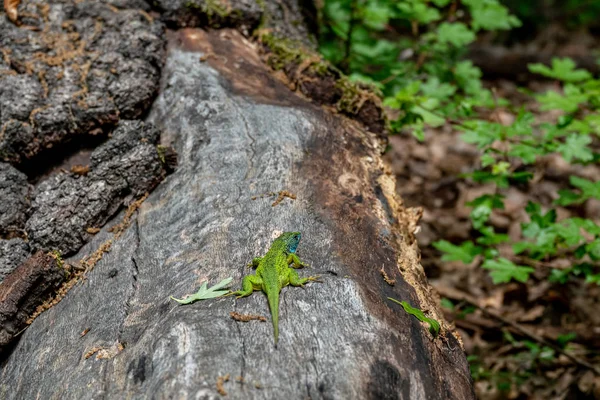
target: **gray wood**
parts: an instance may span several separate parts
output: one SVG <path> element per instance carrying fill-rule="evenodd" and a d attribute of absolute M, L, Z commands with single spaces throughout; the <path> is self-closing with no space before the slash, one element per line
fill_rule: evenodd
<path fill-rule="evenodd" d="M 94 399 L 113 398 L 200 399 L 219 398 L 216 383 L 220 375 L 232 377 L 223 386 L 230 398 L 285 399 L 470 399 L 474 397 L 465 356 L 451 330 L 434 340 L 425 326 L 385 299 L 391 295 L 439 316 L 418 263 L 418 254 L 401 211 L 394 196 L 394 187 L 380 160 L 380 139 L 348 120 L 316 107 L 293 93 L 265 69 L 253 47 L 234 31 L 220 31 L 209 35 L 199 30 L 184 30 L 171 38 L 161 89 L 148 118 L 163 131 L 162 143 L 176 147 L 180 166 L 143 203 L 132 226 L 112 246 L 83 283 L 75 287 L 64 300 L 36 319 L 0 365 L 0 399 Z M 304 234 L 297 253 L 312 266 L 299 272 L 300 276 L 320 274 L 324 281 L 301 288 L 285 288 L 281 294 L 279 347 L 274 348 L 271 322 L 237 322 L 229 317 L 230 311 L 264 315 L 270 321 L 266 298 L 261 292 L 240 300 L 229 297 L 181 306 L 168 298 L 194 292 L 205 279 L 211 285 L 232 276 L 236 287 L 250 270 L 244 266 L 254 257 L 263 255 L 279 231 L 299 230 Z M 113 236 L 104 228 L 70 262 L 84 258 Z M 122 342 L 124 349 L 111 358 L 83 357 L 95 346 L 108 348 Z M 286 189 L 297 196 L 272 207 L 273 197 L 251 197 Z M 383 282 L 381 268 L 397 283 L 393 287 Z M 199 61 L 202 54 L 212 54 L 205 62 Z M 245 383 L 234 381 L 240 375 Z"/>
<path fill-rule="evenodd" d="M 0 238 L 4 239 L 8 238 L 18 236 L 22 233 L 28 214 L 28 209 L 30 205 L 31 186 L 27 181 L 27 176 L 9 164 L 0 162 L 0 200 L 0 233 Z"/>
<path fill-rule="evenodd" d="M 66 171 L 57 173 L 42 182 L 35 188 L 31 210 L 31 215 L 26 224 L 26 230 L 30 244 L 34 249 L 47 251 L 57 250 L 63 255 L 72 255 L 82 247 L 92 236 L 86 229 L 103 226 L 118 211 L 120 207 L 152 190 L 166 176 L 167 168 L 161 160 L 156 146 L 159 140 L 160 134 L 156 128 L 140 121 L 121 120 L 108 141 L 96 148 L 91 154 L 88 173 L 83 176 Z"/>
<path fill-rule="evenodd" d="M 0 159 L 16 164 L 32 173 L 39 173 L 40 156 L 58 151 L 69 141 L 91 142 L 111 131 L 120 118 L 137 118 L 148 108 L 158 88 L 164 50 L 164 26 L 144 12 L 136 9 L 118 9 L 110 5 L 111 1 L 30 0 L 18 2 L 21 27 L 9 20 L 4 13 L 0 13 L 0 127 Z M 116 5 L 139 7 L 140 0 L 111 0 Z"/>
<path fill-rule="evenodd" d="M 9 240 L 0 239 L 0 285 L 6 276 L 12 272 L 23 262 L 30 256 L 30 249 L 28 243 L 20 238 L 7 239 Z"/>

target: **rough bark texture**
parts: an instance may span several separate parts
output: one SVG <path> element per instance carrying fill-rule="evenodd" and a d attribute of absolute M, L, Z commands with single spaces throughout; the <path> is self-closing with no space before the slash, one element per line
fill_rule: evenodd
<path fill-rule="evenodd" d="M 191 27 L 204 27 L 219 28 L 228 27 L 235 28 L 245 36 L 249 36 L 257 27 L 282 37 L 298 41 L 315 49 L 316 45 L 315 35 L 317 14 L 312 1 L 304 1 L 302 7 L 299 0 L 258 1 L 252 0 L 153 0 L 152 5 L 155 10 L 160 13 L 160 19 L 170 27 L 182 28 Z"/>
<path fill-rule="evenodd" d="M 31 188 L 27 181 L 27 176 L 8 164 L 0 162 L 0 237 L 5 237 L 17 235 L 23 230 L 28 214 L 29 200 Z"/>
<path fill-rule="evenodd" d="M 159 95 L 147 118 L 163 131 L 162 143 L 174 145 L 180 156 L 178 169 L 143 202 L 134 225 L 115 242 L 82 284 L 75 287 L 63 301 L 37 318 L 0 364 L 0 397 L 9 399 L 28 398 L 219 398 L 219 389 L 228 391 L 230 398 L 301 399 L 472 399 L 473 395 L 465 352 L 446 325 L 436 340 L 421 323 L 385 298 L 389 296 L 408 301 L 438 320 L 442 319 L 418 261 L 418 250 L 411 233 L 418 218 L 402 208 L 394 194 L 394 184 L 380 160 L 381 140 L 349 120 L 327 112 L 294 94 L 268 71 L 257 55 L 256 48 L 233 30 L 207 34 L 199 30 L 185 30 L 173 35 Z M 298 255 L 312 266 L 299 275 L 321 274 L 324 281 L 301 288 L 286 288 L 281 292 L 279 348 L 274 348 L 271 324 L 254 321 L 246 323 L 230 319 L 229 312 L 269 315 L 266 299 L 260 292 L 243 299 L 224 298 L 180 306 L 168 298 L 194 292 L 203 280 L 214 284 L 231 275 L 238 287 L 251 259 L 264 253 L 278 232 L 291 230 L 304 233 Z M 98 250 L 112 235 L 103 228 L 70 262 L 74 262 Z M 273 199 L 261 195 L 286 189 L 297 196 L 272 207 Z M 381 270 L 396 281 L 394 287 L 384 281 Z M 218 387 L 228 373 L 232 379 Z"/>
<path fill-rule="evenodd" d="M 81 248 L 93 235 L 93 230 L 103 226 L 120 208 L 123 204 L 140 197 L 154 188 L 166 176 L 166 170 L 156 146 L 160 136 L 159 131 L 151 125 L 138 121 L 121 121 L 109 140 L 94 151 L 91 155 L 89 171 L 85 177 L 74 173 L 62 172 L 42 182 L 35 190 L 31 216 L 26 223 L 26 230 L 33 249 L 58 250 L 64 255 L 71 255 Z"/>
<path fill-rule="evenodd" d="M 217 28 L 220 27 L 235 27 L 248 34 L 259 24 L 263 13 L 258 1 L 250 0 L 236 0 L 232 1 L 208 0 L 156 0 L 153 3 L 155 9 L 160 12 L 161 18 L 168 26 L 175 27 L 188 27 L 209 26 Z"/>
<path fill-rule="evenodd" d="M 29 0 L 21 3 L 19 7 L 21 27 L 14 24 L 4 14 L 0 14 L 0 127 L 0 158 L 17 164 L 30 159 L 44 150 L 58 146 L 82 134 L 98 135 L 111 128 L 121 118 L 136 118 L 149 106 L 157 91 L 164 51 L 164 30 L 162 25 L 140 10 L 119 9 L 96 1 L 60 1 Z"/>
<path fill-rule="evenodd" d="M 0 351 L 12 340 L 14 336 L 26 326 L 26 322 L 37 307 L 50 298 L 54 291 L 64 280 L 67 273 L 58 265 L 57 260 L 51 256 L 42 252 L 38 252 L 19 267 L 0 284 Z"/>
<path fill-rule="evenodd" d="M 21 263 L 25 261 L 30 254 L 29 244 L 20 238 L 14 238 L 9 240 L 4 240 L 0 239 L 0 285 L 5 277 L 17 268 Z"/>

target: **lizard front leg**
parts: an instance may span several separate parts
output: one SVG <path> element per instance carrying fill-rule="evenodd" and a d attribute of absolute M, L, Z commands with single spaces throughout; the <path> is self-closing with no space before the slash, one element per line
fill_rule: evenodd
<path fill-rule="evenodd" d="M 296 254 L 292 253 L 290 253 L 287 258 L 287 263 L 288 265 L 292 264 L 291 266 L 294 268 L 298 268 L 308 266 L 308 264 L 302 262 Z"/>
<path fill-rule="evenodd" d="M 255 257 L 247 266 L 249 267 L 256 268 L 258 267 L 260 263 L 263 259 L 263 257 Z"/>
<path fill-rule="evenodd" d="M 321 282 L 318 280 L 321 276 L 311 276 L 307 278 L 300 278 L 295 270 L 290 269 L 289 272 L 289 284 L 293 286 L 301 286 L 301 287 L 306 283 L 312 281 L 317 282 Z"/>
<path fill-rule="evenodd" d="M 242 285 L 242 289 L 231 293 L 237 296 L 237 298 L 245 297 L 251 295 L 254 290 L 262 290 L 262 279 L 255 275 L 248 275 L 243 278 Z"/>

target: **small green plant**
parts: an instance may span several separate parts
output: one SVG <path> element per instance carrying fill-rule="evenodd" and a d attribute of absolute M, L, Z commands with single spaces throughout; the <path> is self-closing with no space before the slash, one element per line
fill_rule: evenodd
<path fill-rule="evenodd" d="M 594 135 L 600 135 L 600 82 L 587 71 L 580 69 L 568 58 L 555 58 L 550 65 L 531 64 L 530 71 L 562 83 L 562 91 L 553 90 L 533 96 L 541 111 L 552 111 L 562 113 L 554 122 L 537 122 L 533 113 L 520 110 L 511 124 L 502 124 L 492 117 L 500 106 L 510 107 L 509 103 L 482 86 L 480 70 L 467 60 L 463 60 L 466 46 L 474 41 L 480 31 L 507 30 L 520 25 L 520 21 L 496 0 L 470 0 L 461 2 L 462 9 L 449 0 L 409 0 L 400 2 L 389 0 L 326 0 L 321 11 L 321 50 L 328 59 L 337 64 L 350 75 L 350 79 L 368 82 L 382 91 L 385 105 L 396 110 L 396 118 L 389 121 L 392 132 L 410 132 L 420 140 L 424 140 L 424 127 L 434 128 L 449 123 L 462 133 L 462 140 L 478 147 L 481 152 L 479 167 L 463 177 L 477 184 L 495 184 L 495 193 L 481 196 L 470 202 L 472 226 L 479 234 L 475 239 L 456 244 L 441 240 L 433 245 L 443 253 L 442 259 L 447 261 L 476 262 L 489 271 L 494 283 L 525 282 L 536 269 L 550 263 L 556 257 L 569 257 L 574 261 L 571 269 L 551 271 L 551 280 L 565 283 L 572 275 L 584 275 L 588 282 L 600 282 L 600 272 L 595 264 L 600 258 L 600 229 L 593 221 L 579 218 L 557 219 L 556 210 L 531 202 L 525 209 L 531 221 L 523 224 L 521 240 L 511 244 L 507 234 L 498 231 L 488 222 L 492 214 L 504 208 L 504 193 L 511 186 L 528 184 L 533 177 L 535 163 L 543 156 L 558 154 L 568 163 L 586 165 L 600 159 L 590 146 Z M 560 191 L 554 205 L 567 206 L 580 204 L 591 198 L 600 199 L 600 183 L 573 176 L 569 179 L 573 189 Z M 499 246 L 512 245 L 513 254 L 500 256 Z"/>
<path fill-rule="evenodd" d="M 170 298 L 176 301 L 181 304 L 189 304 L 199 300 L 202 300 L 214 298 L 222 296 L 228 293 L 230 290 L 220 290 L 226 287 L 232 282 L 233 278 L 230 277 L 223 280 L 217 284 L 209 288 L 207 286 L 207 282 L 204 282 L 197 292 L 194 294 L 185 296 L 184 299 L 178 299 L 171 296 Z"/>
<path fill-rule="evenodd" d="M 320 49 L 327 59 L 341 67 L 353 79 L 372 84 L 381 90 L 384 96 L 384 104 L 398 111 L 399 117 L 391 122 L 390 128 L 395 131 L 410 130 L 418 139 L 423 139 L 423 126 L 439 126 L 445 123 L 446 117 L 460 117 L 470 114 L 474 106 L 495 104 L 492 93 L 480 84 L 481 71 L 469 61 L 462 60 L 467 45 L 474 41 L 478 32 L 511 28 L 520 25 L 520 21 L 496 0 L 470 0 L 462 2 L 463 9 L 456 9 L 455 2 L 448 0 L 427 1 L 423 0 L 326 0 L 320 14 L 322 29 Z M 389 36 L 396 36 L 398 40 L 388 40 Z"/>
<path fill-rule="evenodd" d="M 575 279 L 583 280 L 589 284 L 600 284 L 600 227 L 592 220 L 575 216 L 561 218 L 559 208 L 580 207 L 586 201 L 600 198 L 600 181 L 573 174 L 550 203 L 530 201 L 519 214 L 527 216 L 518 233 L 494 226 L 493 217 L 504 211 L 507 192 L 513 188 L 522 190 L 544 178 L 543 160 L 562 158 L 566 164 L 583 167 L 600 161 L 600 155 L 593 146 L 600 134 L 600 80 L 568 58 L 554 58 L 550 65 L 530 64 L 529 70 L 543 79 L 555 81 L 554 89 L 530 95 L 530 104 L 535 104 L 539 112 L 519 108 L 484 86 L 480 69 L 464 57 L 468 46 L 484 31 L 512 30 L 522 23 L 504 6 L 508 1 L 486 0 L 324 0 L 320 9 L 320 52 L 352 80 L 369 83 L 380 92 L 385 105 L 391 110 L 388 129 L 393 134 L 411 134 L 419 141 L 425 140 L 426 129 L 433 134 L 435 128 L 449 125 L 460 134 L 463 141 L 477 147 L 480 155 L 473 169 L 460 177 L 471 187 L 486 185 L 486 193 L 466 203 L 470 209 L 471 239 L 458 243 L 440 239 L 432 245 L 441 252 L 442 260 L 478 266 L 488 271 L 494 285 L 512 282 L 526 283 L 533 278 L 563 284 Z M 541 365 L 555 360 L 557 350 L 526 340 L 508 340 L 512 351 L 506 357 L 521 367 L 490 371 L 478 358 L 470 357 L 471 372 L 475 380 L 485 380 L 503 391 L 514 388 L 533 376 Z M 579 0 L 570 0 L 564 4 L 565 9 L 582 9 L 587 17 L 597 15 L 598 6 Z M 443 304 L 460 320 L 475 311 L 475 307 L 455 304 L 446 299 Z M 526 2 L 512 2 L 521 16 L 533 12 Z M 422 321 L 426 318 L 421 311 L 391 298 Z M 569 335 L 557 339 L 562 349 L 573 337 Z M 502 112 L 510 118 L 500 118 Z"/>
<path fill-rule="evenodd" d="M 462 139 L 475 145 L 482 151 L 480 167 L 467 176 L 477 183 L 493 183 L 496 187 L 496 193 L 478 197 L 467 205 L 473 207 L 470 215 L 473 226 L 480 234 L 479 238 L 456 245 L 441 240 L 433 245 L 445 254 L 442 259 L 469 263 L 480 255 L 482 268 L 490 269 L 494 283 L 503 283 L 513 280 L 525 282 L 536 269 L 548 265 L 557 257 L 573 260 L 572 268 L 552 271 L 549 280 L 565 283 L 571 275 L 584 275 L 587 282 L 596 283 L 600 281 L 600 271 L 596 262 L 600 260 L 600 227 L 592 220 L 574 217 L 558 220 L 556 209 L 529 201 L 525 209 L 530 221 L 522 224 L 521 240 L 510 243 L 513 253 L 510 257 L 500 257 L 497 245 L 510 242 L 508 235 L 496 232 L 489 222 L 491 213 L 504 208 L 503 191 L 512 185 L 527 184 L 533 177 L 533 166 L 540 157 L 557 153 L 568 163 L 585 165 L 596 161 L 598 156 L 591 147 L 593 135 L 600 135 L 600 80 L 596 80 L 586 71 L 577 69 L 570 59 L 554 59 L 551 66 L 531 65 L 530 70 L 561 81 L 563 91 L 549 91 L 536 97 L 542 110 L 556 110 L 561 113 L 554 123 L 537 123 L 532 113 L 520 111 L 512 124 L 505 125 L 492 121 L 474 118 L 469 118 L 456 127 L 463 132 Z M 567 206 L 581 203 L 591 198 L 600 199 L 600 183 L 571 175 L 570 182 L 573 189 L 560 191 L 554 205 Z"/>
<path fill-rule="evenodd" d="M 416 317 L 419 321 L 427 323 L 429 326 L 429 330 L 434 338 L 438 336 L 440 330 L 440 326 L 439 322 L 433 319 L 428 317 L 419 309 L 413 307 L 405 301 L 399 301 L 393 298 L 388 297 L 388 301 L 389 300 L 402 306 L 405 312 Z"/>

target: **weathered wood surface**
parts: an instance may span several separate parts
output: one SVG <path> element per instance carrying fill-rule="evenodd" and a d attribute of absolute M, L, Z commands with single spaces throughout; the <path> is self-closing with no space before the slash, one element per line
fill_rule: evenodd
<path fill-rule="evenodd" d="M 38 299 L 47 297 L 57 289 L 63 282 L 67 275 L 64 269 L 60 266 L 55 258 L 40 251 L 19 266 L 13 274 L 0 284 L 0 348 L 10 342 L 15 334 L 22 330 L 24 322 L 29 318 L 38 305 Z"/>
<path fill-rule="evenodd" d="M 410 232 L 416 219 L 401 209 L 394 195 L 394 187 L 381 162 L 379 139 L 351 122 L 315 106 L 296 95 L 267 71 L 253 46 L 234 31 L 207 33 L 200 30 L 182 30 L 171 37 L 160 93 L 147 118 L 162 130 L 162 143 L 174 146 L 179 154 L 179 167 L 143 203 L 132 226 L 116 241 L 83 283 L 75 287 L 63 301 L 38 317 L 0 363 L 0 399 L 42 398 L 83 399 L 122 398 L 191 399 L 218 398 L 217 379 L 229 374 L 230 380 L 222 385 L 230 398 L 301 399 L 469 399 L 474 397 L 464 352 L 450 330 L 433 340 L 426 327 L 385 298 L 390 296 L 411 302 L 438 319 L 435 302 L 418 263 L 418 251 Z M 238 300 L 229 297 L 181 306 L 168 298 L 194 292 L 204 279 L 213 284 L 232 275 L 238 287 L 252 257 L 263 255 L 279 231 L 299 230 L 304 234 L 298 253 L 312 267 L 298 272 L 302 276 L 321 274 L 324 281 L 301 288 L 285 288 L 281 294 L 279 347 L 274 347 L 271 323 L 233 321 L 228 313 L 261 314 L 270 319 L 265 296 L 260 293 Z M 118 216 L 69 261 L 74 262 L 95 251 L 113 235 L 106 229 L 119 220 Z M 286 189 L 297 196 L 272 207 L 273 197 L 251 197 Z M 381 268 L 397 283 L 393 287 L 383 281 Z"/>

